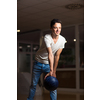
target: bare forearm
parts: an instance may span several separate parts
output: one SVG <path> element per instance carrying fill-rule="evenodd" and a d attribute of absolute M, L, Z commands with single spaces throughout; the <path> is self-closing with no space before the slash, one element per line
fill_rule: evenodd
<path fill-rule="evenodd" d="M 53 68 L 54 58 L 53 54 L 49 54 L 49 59 L 50 71 L 53 71 Z"/>
<path fill-rule="evenodd" d="M 44 78 L 45 80 L 47 76 L 52 76 L 53 72 L 53 69 L 54 57 L 52 53 L 51 52 L 48 56 L 50 68 L 50 72 L 47 74 L 46 75 Z"/>
<path fill-rule="evenodd" d="M 59 57 L 60 56 L 55 56 L 54 59 L 54 65 L 53 72 L 57 73 L 56 72 L 56 69 L 58 65 Z"/>
<path fill-rule="evenodd" d="M 55 57 L 52 53 L 52 51 L 50 47 L 46 49 L 48 50 L 48 56 L 50 67 L 50 72 L 46 75 L 44 79 L 48 76 L 50 76 L 48 75 L 56 77 L 56 68 L 57 68 L 60 55 L 60 54 L 62 51 L 62 49 L 60 49 L 56 52 Z"/>

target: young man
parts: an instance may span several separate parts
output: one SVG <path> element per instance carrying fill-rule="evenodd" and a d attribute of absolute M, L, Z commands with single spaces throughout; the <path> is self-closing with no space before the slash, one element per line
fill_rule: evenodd
<path fill-rule="evenodd" d="M 45 77 L 44 79 L 48 76 L 52 76 L 56 77 L 56 69 L 58 64 L 59 58 L 63 48 L 64 48 L 64 46 L 66 42 L 66 41 L 64 37 L 60 35 L 62 26 L 61 24 L 62 24 L 60 20 L 58 19 L 53 19 L 51 22 L 50 28 L 52 33 L 50 34 L 46 34 L 44 37 L 43 42 L 40 48 L 37 52 L 35 58 L 36 62 L 35 60 L 34 66 L 32 72 L 33 72 L 32 76 L 33 74 L 32 78 L 33 76 L 32 81 L 33 81 L 32 85 L 30 89 L 29 98 L 28 96 L 27 100 L 33 100 L 35 94 L 36 86 L 40 77 L 41 73 L 45 73 Z M 50 100 L 57 100 L 57 90 L 53 90 L 55 91 L 50 91 Z"/>

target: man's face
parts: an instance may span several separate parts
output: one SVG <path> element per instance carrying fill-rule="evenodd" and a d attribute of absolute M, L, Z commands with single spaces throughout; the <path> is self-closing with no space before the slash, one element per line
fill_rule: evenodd
<path fill-rule="evenodd" d="M 52 27 L 51 29 L 53 34 L 55 34 L 57 37 L 61 32 L 61 24 L 59 23 L 55 23 Z"/>

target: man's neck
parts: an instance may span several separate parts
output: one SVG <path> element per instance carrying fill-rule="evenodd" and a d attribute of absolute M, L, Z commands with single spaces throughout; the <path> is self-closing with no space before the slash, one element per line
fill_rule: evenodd
<path fill-rule="evenodd" d="M 59 36 L 60 35 L 55 35 L 51 34 L 52 38 L 55 44 L 58 40 Z"/>
<path fill-rule="evenodd" d="M 55 35 L 52 33 L 51 35 L 53 39 L 58 39 L 59 37 L 59 35 Z"/>

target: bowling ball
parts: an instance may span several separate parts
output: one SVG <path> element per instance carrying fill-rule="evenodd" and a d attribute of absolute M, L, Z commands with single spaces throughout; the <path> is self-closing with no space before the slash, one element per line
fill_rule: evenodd
<path fill-rule="evenodd" d="M 44 81 L 44 86 L 48 91 L 52 91 L 57 89 L 59 83 L 57 79 L 58 78 L 56 78 L 52 76 L 50 76 L 46 77 L 46 79 Z"/>

